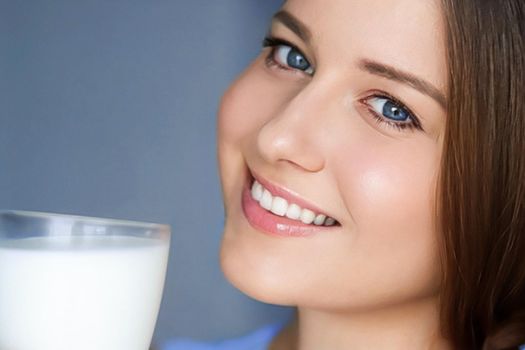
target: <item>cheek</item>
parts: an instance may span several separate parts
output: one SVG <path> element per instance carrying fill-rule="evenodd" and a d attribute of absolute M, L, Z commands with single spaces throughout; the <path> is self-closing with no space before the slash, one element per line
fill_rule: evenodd
<path fill-rule="evenodd" d="M 274 82 L 271 82 L 262 70 L 261 65 L 262 56 L 251 64 L 237 79 L 228 89 L 224 94 L 221 100 L 218 115 L 218 139 L 220 143 L 226 143 L 235 144 L 238 148 L 240 142 L 248 137 L 258 128 L 265 123 L 265 119 L 272 115 L 272 111 L 278 106 L 283 98 L 280 90 L 276 87 Z"/>
<path fill-rule="evenodd" d="M 356 230 L 373 225 L 379 226 L 383 225 L 419 222 L 425 223 L 425 228 L 430 224 L 433 213 L 434 192 L 439 161 L 439 156 L 436 152 L 437 148 L 435 144 L 419 140 L 403 142 L 380 142 L 372 138 L 359 140 L 359 147 L 349 146 L 347 152 L 343 152 L 345 156 L 334 164 L 339 165 L 336 171 L 345 176 L 339 176 L 342 195 L 351 217 Z"/>
<path fill-rule="evenodd" d="M 218 136 L 219 142 L 234 143 L 239 147 L 239 143 L 250 137 L 255 137 L 257 132 L 270 120 L 275 117 L 279 110 L 295 96 L 301 90 L 302 84 L 285 84 L 264 69 L 264 56 L 260 55 L 228 89 L 224 94 L 220 104 L 218 115 Z"/>
<path fill-rule="evenodd" d="M 227 89 L 222 98 L 219 107 L 217 119 L 217 153 L 219 165 L 219 170 L 223 192 L 225 209 L 228 210 L 228 206 L 232 199 L 239 192 L 238 186 L 244 183 L 243 167 L 245 163 L 241 149 L 242 142 L 247 139 L 254 129 L 253 111 L 262 106 L 259 106 L 260 100 L 254 98 L 257 94 L 257 86 L 253 81 L 254 79 L 251 73 L 251 66 Z"/>
<path fill-rule="evenodd" d="M 244 73 L 227 89 L 222 98 L 219 107 L 217 125 L 219 147 L 227 144 L 234 145 L 238 143 L 242 136 L 246 134 L 250 128 L 250 124 L 245 122 L 249 120 L 250 108 L 246 108 L 251 105 L 252 95 L 249 89 L 244 88 L 249 77 L 245 77 L 246 73 Z"/>
<path fill-rule="evenodd" d="M 380 276 L 380 279 L 369 281 L 373 290 L 397 290 L 402 294 L 408 295 L 418 291 L 424 294 L 431 294 L 435 292 L 439 284 L 438 242 L 434 222 L 434 192 L 439 161 L 436 144 L 417 141 L 417 149 L 408 144 L 393 145 L 373 143 L 371 138 L 366 141 L 361 140 L 361 147 L 349 147 L 345 157 L 336 162 L 339 166 L 336 171 L 345 176 L 339 176 L 341 192 L 350 217 L 347 227 L 352 236 L 351 253 L 342 253 L 343 261 L 345 256 L 353 256 L 348 263 L 350 271 L 366 271 L 368 276 Z M 352 291 L 355 287 L 351 282 L 348 289 Z"/>

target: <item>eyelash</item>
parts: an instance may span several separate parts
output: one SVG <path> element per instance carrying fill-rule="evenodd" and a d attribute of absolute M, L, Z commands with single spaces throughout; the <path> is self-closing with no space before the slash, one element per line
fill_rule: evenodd
<path fill-rule="evenodd" d="M 367 113 L 375 120 L 378 125 L 383 126 L 385 125 L 399 131 L 412 131 L 417 130 L 424 131 L 424 130 L 419 120 L 413 112 L 403 103 L 396 98 L 383 91 L 377 91 L 364 98 L 362 98 L 358 101 L 366 108 Z M 396 122 L 388 120 L 388 118 L 378 115 L 367 102 L 367 101 L 373 98 L 378 98 L 390 100 L 392 102 L 397 106 L 407 111 L 411 120 L 410 122 Z M 279 63 L 274 59 L 275 49 L 279 46 L 288 46 L 303 55 L 301 50 L 291 43 L 285 40 L 267 35 L 263 40 L 262 44 L 263 48 L 270 47 L 271 49 L 265 59 L 266 66 L 270 68 L 275 68 L 289 72 L 298 72 L 306 75 L 303 71 L 293 68 L 288 68 Z M 313 74 L 308 76 L 313 76 Z"/>

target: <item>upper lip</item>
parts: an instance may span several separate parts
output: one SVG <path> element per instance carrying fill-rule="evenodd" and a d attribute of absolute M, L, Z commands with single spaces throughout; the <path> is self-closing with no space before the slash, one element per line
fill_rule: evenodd
<path fill-rule="evenodd" d="M 256 181 L 257 181 L 273 195 L 271 196 L 278 196 L 284 198 L 289 204 L 294 203 L 304 209 L 308 209 L 312 211 L 317 215 L 321 214 L 336 219 L 332 216 L 327 214 L 321 209 L 307 200 L 300 197 L 298 194 L 287 188 L 276 184 L 262 177 L 250 169 L 251 174 Z"/>

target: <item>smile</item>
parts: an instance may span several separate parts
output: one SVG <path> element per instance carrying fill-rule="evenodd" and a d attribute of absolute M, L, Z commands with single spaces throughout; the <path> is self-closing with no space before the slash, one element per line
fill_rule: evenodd
<path fill-rule="evenodd" d="M 290 203 L 285 199 L 279 196 L 272 195 L 270 191 L 262 185 L 256 180 L 252 184 L 251 193 L 252 199 L 258 202 L 261 207 L 279 216 L 285 216 L 290 219 L 300 221 L 306 224 L 310 224 L 332 226 L 336 223 L 334 219 L 323 214 L 317 214 L 311 210 L 306 208 L 302 208 L 298 205 L 294 203 Z"/>
<path fill-rule="evenodd" d="M 294 195 L 291 191 L 273 184 L 256 175 L 247 181 L 243 189 L 242 200 L 242 205 L 243 211 L 250 224 L 254 227 L 268 234 L 273 235 L 291 237 L 297 237 L 308 236 L 319 232 L 328 231 L 340 225 L 337 221 L 309 203 Z"/>

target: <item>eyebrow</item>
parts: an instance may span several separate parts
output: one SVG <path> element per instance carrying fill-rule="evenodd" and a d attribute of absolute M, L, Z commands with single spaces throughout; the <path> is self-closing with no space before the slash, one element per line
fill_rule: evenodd
<path fill-rule="evenodd" d="M 444 109 L 446 109 L 447 103 L 445 95 L 440 90 L 430 83 L 409 72 L 405 72 L 394 67 L 372 60 L 363 58 L 358 61 L 358 65 L 360 69 L 372 74 L 407 85 L 432 98 Z M 280 22 L 297 35 L 301 39 L 308 44 L 312 38 L 312 34 L 306 25 L 288 11 L 280 10 L 273 16 L 272 20 Z"/>
<path fill-rule="evenodd" d="M 290 13 L 284 10 L 280 10 L 274 15 L 272 19 L 276 21 L 280 22 L 287 27 L 293 32 L 300 38 L 307 43 L 311 40 L 312 35 L 310 31 L 305 24 L 304 24 L 298 19 Z"/>
<path fill-rule="evenodd" d="M 388 79 L 408 85 L 438 102 L 442 108 L 446 109 L 447 104 L 445 95 L 440 90 L 430 83 L 410 73 L 402 71 L 396 68 L 368 59 L 361 59 L 359 62 L 359 67 L 363 70 L 371 74 L 377 75 Z"/>

